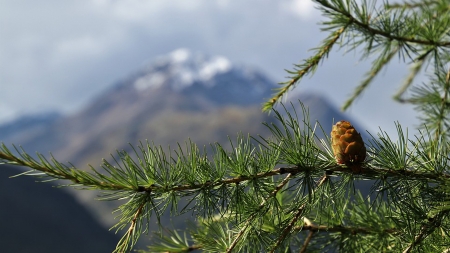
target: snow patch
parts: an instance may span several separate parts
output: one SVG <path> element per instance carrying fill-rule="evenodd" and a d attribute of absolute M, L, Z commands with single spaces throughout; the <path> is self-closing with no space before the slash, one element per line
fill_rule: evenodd
<path fill-rule="evenodd" d="M 164 57 L 158 57 L 157 61 L 152 65 L 148 67 L 145 75 L 137 79 L 134 83 L 135 88 L 139 91 L 150 88 L 153 89 L 160 87 L 165 83 L 169 83 L 173 90 L 178 91 L 190 86 L 196 82 L 201 82 L 206 86 L 214 86 L 214 77 L 218 74 L 225 73 L 232 69 L 232 64 L 227 58 L 220 56 L 208 57 L 200 53 L 193 53 L 187 49 L 181 48 L 170 53 Z"/>
<path fill-rule="evenodd" d="M 163 85 L 163 84 L 166 80 L 166 76 L 162 73 L 158 72 L 154 72 L 156 73 L 151 73 L 139 78 L 134 82 L 134 86 L 138 91 L 142 91 L 151 88 L 151 89 L 155 89 Z"/>
<path fill-rule="evenodd" d="M 175 71 L 174 76 L 175 81 L 172 83 L 172 87 L 175 91 L 179 91 L 183 89 L 192 85 L 195 81 L 197 79 L 194 73 L 188 69 L 180 68 Z"/>
<path fill-rule="evenodd" d="M 200 79 L 204 81 L 208 81 L 213 78 L 216 74 L 228 72 L 231 68 L 231 62 L 227 59 L 224 57 L 219 56 L 214 58 L 210 61 L 205 63 L 200 69 L 198 74 Z"/>
<path fill-rule="evenodd" d="M 174 63 L 182 63 L 188 60 L 191 54 L 191 53 L 188 49 L 184 48 L 180 48 L 170 53 L 170 57 Z"/>

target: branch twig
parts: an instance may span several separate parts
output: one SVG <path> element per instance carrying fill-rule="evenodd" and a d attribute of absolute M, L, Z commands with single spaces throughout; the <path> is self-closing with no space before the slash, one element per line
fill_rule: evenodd
<path fill-rule="evenodd" d="M 305 253 L 310 242 L 314 234 L 314 231 L 310 231 L 307 238 L 306 239 L 302 247 L 299 252 L 300 253 Z"/>
<path fill-rule="evenodd" d="M 244 176 L 240 176 L 198 184 L 191 184 L 175 185 L 171 187 L 162 187 L 155 184 L 148 186 L 141 185 L 131 189 L 122 185 L 111 184 L 110 182 L 99 181 L 98 184 L 90 183 L 80 182 L 78 174 L 73 172 L 85 173 L 93 179 L 100 180 L 97 176 L 75 168 L 68 167 L 64 170 L 51 170 L 44 165 L 36 163 L 31 163 L 19 158 L 0 151 L 0 159 L 8 161 L 13 165 L 19 165 L 24 166 L 46 173 L 50 176 L 61 179 L 69 180 L 77 184 L 82 184 L 85 186 L 91 186 L 107 190 L 133 190 L 137 192 L 155 192 L 184 191 L 195 190 L 203 188 L 212 188 L 223 185 L 234 184 L 256 179 L 265 178 L 277 175 L 281 175 L 290 173 L 295 174 L 311 170 L 311 168 L 305 168 L 296 166 L 290 167 L 284 167 L 276 168 L 270 171 L 258 173 L 254 175 Z M 430 181 L 437 182 L 450 181 L 450 174 L 445 173 L 425 172 L 419 172 L 412 170 L 395 170 L 387 168 L 376 168 L 372 167 L 369 169 L 361 171 L 358 175 L 363 176 L 374 177 L 381 176 L 391 178 L 406 177 L 410 179 L 426 179 Z M 329 174 L 338 173 L 353 173 L 351 169 L 335 164 L 321 169 L 325 171 Z"/>
<path fill-rule="evenodd" d="M 274 253 L 275 251 L 278 247 L 284 240 L 290 232 L 291 230 L 294 226 L 297 221 L 303 213 L 305 205 L 306 204 L 302 204 L 298 209 L 296 213 L 288 225 L 289 226 L 286 226 L 281 234 L 278 238 L 270 253 Z"/>
<path fill-rule="evenodd" d="M 264 111 L 272 108 L 275 103 L 296 83 L 305 75 L 311 71 L 314 67 L 318 65 L 325 55 L 326 55 L 330 52 L 333 46 L 345 31 L 351 23 L 351 20 L 350 22 L 332 34 L 332 39 L 325 44 L 322 48 L 319 53 L 310 58 L 309 64 L 303 68 L 297 71 L 297 75 L 287 82 L 287 84 L 283 87 L 280 90 L 277 94 L 266 103 L 264 104 L 263 109 Z"/>
<path fill-rule="evenodd" d="M 441 218 L 449 212 L 447 209 L 446 211 L 442 211 L 430 218 L 429 218 L 427 223 L 423 224 L 421 228 L 420 233 L 416 235 L 414 241 L 401 253 L 409 253 L 415 246 L 419 244 L 438 227 L 441 225 Z"/>
<path fill-rule="evenodd" d="M 241 238 L 245 231 L 251 223 L 256 217 L 256 212 L 255 212 L 248 218 L 245 224 L 241 229 L 226 252 L 231 253 L 233 249 L 234 249 Z M 293 174 L 288 174 L 279 185 L 277 185 L 275 189 L 260 203 L 259 208 L 259 209 L 263 208 L 266 203 L 268 199 L 276 195 L 289 181 L 289 180 Z"/>
<path fill-rule="evenodd" d="M 381 30 L 376 29 L 372 27 L 367 23 L 361 22 L 349 13 L 341 10 L 331 5 L 326 1 L 319 1 L 323 6 L 341 14 L 347 17 L 352 23 L 365 30 L 369 33 L 379 35 L 387 38 L 393 40 L 404 42 L 415 43 L 423 45 L 435 46 L 440 47 L 450 47 L 450 41 L 445 41 L 439 42 L 441 41 L 422 40 L 413 38 L 408 38 L 394 35 L 388 32 Z"/>
<path fill-rule="evenodd" d="M 139 218 L 142 213 L 143 209 L 145 208 L 146 202 L 143 202 L 136 211 L 132 220 L 131 221 L 129 228 L 125 234 L 121 239 L 118 244 L 117 247 L 114 252 L 120 253 L 124 253 L 127 251 L 130 244 L 130 239 L 133 240 L 132 237 L 135 232 L 135 229 Z"/>

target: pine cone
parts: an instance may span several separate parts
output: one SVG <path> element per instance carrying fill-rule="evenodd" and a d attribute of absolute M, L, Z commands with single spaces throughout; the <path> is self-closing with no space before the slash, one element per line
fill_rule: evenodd
<path fill-rule="evenodd" d="M 332 149 L 338 164 L 344 164 L 349 165 L 363 162 L 366 157 L 366 149 L 360 133 L 357 132 L 350 122 L 346 121 L 339 121 L 332 127 L 331 138 Z"/>

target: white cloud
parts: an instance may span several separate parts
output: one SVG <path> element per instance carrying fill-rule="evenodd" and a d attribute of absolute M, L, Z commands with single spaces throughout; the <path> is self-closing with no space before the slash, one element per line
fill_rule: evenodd
<path fill-rule="evenodd" d="M 282 3 L 281 7 L 286 11 L 296 15 L 301 19 L 305 20 L 313 18 L 318 16 L 319 12 L 315 9 L 313 0 L 289 0 L 282 2 Z"/>
<path fill-rule="evenodd" d="M 65 39 L 57 42 L 55 44 L 54 58 L 58 58 L 67 59 L 67 58 L 93 57 L 102 55 L 108 50 L 107 46 L 107 42 L 101 40 L 92 36 L 88 35 L 78 37 Z"/>
<path fill-rule="evenodd" d="M 188 0 L 190 1 L 182 0 L 156 1 L 136 0 L 116 1 L 112 0 L 94 0 L 93 3 L 103 11 L 107 11 L 110 14 L 120 19 L 128 21 L 139 22 L 145 21 L 152 17 L 157 16 L 164 15 L 164 13 L 175 11 L 183 11 L 185 12 L 194 11 L 204 7 L 205 1 L 201 0 Z M 216 4 L 220 6 L 224 6 L 223 0 Z"/>

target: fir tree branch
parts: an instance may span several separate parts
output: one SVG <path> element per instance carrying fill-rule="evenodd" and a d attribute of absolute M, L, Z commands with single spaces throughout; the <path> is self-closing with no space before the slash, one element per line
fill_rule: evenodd
<path fill-rule="evenodd" d="M 390 4 L 392 3 L 387 3 L 386 8 L 398 9 L 399 8 L 409 8 L 407 9 L 420 8 L 428 7 L 431 5 L 435 5 L 440 3 L 437 1 L 433 1 L 427 0 L 429 1 L 411 2 L 406 2 L 406 1 L 402 3 L 396 3 Z"/>
<path fill-rule="evenodd" d="M 307 246 L 311 241 L 312 235 L 319 232 L 328 233 L 335 233 L 355 235 L 358 234 L 368 235 L 373 234 L 397 234 L 401 233 L 401 229 L 393 228 L 385 229 L 381 231 L 375 231 L 369 227 L 363 227 L 347 226 L 341 225 L 335 226 L 317 225 L 310 223 L 306 224 L 299 226 L 295 226 L 292 228 L 292 232 L 309 231 L 308 236 L 305 240 L 304 244 L 300 250 L 300 252 L 306 252 Z M 184 252 L 190 252 L 204 248 L 203 245 L 197 243 L 185 248 Z M 170 253 L 170 250 L 165 252 Z"/>
<path fill-rule="evenodd" d="M 450 47 L 450 41 L 443 41 L 425 40 L 419 39 L 412 37 L 406 37 L 398 36 L 388 32 L 374 28 L 368 23 L 363 22 L 359 20 L 349 12 L 346 10 L 340 9 L 335 6 L 331 5 L 328 0 L 317 0 L 323 7 L 331 10 L 344 16 L 348 19 L 348 22 L 352 24 L 357 26 L 368 34 L 379 35 L 386 38 L 390 40 L 395 40 L 399 42 L 408 43 L 414 43 L 418 44 L 439 47 Z"/>
<path fill-rule="evenodd" d="M 72 180 L 74 184 L 120 192 L 111 194 L 110 199 L 129 198 L 130 202 L 120 207 L 123 216 L 117 226 L 121 229 L 128 226 L 126 233 L 119 243 L 116 252 L 121 253 L 126 251 L 135 244 L 142 230 L 144 219 L 149 220 L 151 212 L 161 212 L 170 204 L 177 209 L 180 197 L 196 195 L 193 200 L 202 200 L 195 197 L 205 194 L 207 201 L 216 203 L 216 196 L 225 199 L 232 188 L 238 197 L 229 198 L 230 203 L 224 203 L 221 207 L 233 209 L 236 218 L 244 222 L 237 225 L 239 231 L 235 236 L 224 232 L 219 246 L 220 250 L 229 252 L 245 246 L 243 241 L 251 240 L 250 227 L 265 212 L 267 204 L 285 186 L 294 178 L 298 178 L 297 184 L 291 188 L 296 204 L 301 206 L 291 217 L 278 219 L 286 224 L 272 223 L 282 231 L 267 231 L 271 238 L 265 237 L 264 247 L 269 247 L 273 237 L 277 238 L 270 249 L 275 252 L 292 232 L 300 216 L 308 208 L 318 208 L 315 197 L 323 198 L 328 197 L 329 192 L 314 189 L 326 183 L 327 189 L 338 192 L 335 196 L 343 197 L 345 185 L 358 178 L 365 179 L 392 179 L 400 184 L 404 181 L 413 182 L 450 183 L 450 176 L 439 160 L 447 154 L 446 149 L 437 149 L 430 158 L 423 153 L 431 151 L 421 139 L 414 143 L 406 138 L 398 126 L 399 142 L 394 144 L 387 135 L 379 135 L 380 140 L 373 138 L 371 154 L 373 159 L 361 165 L 365 168 L 355 173 L 349 166 L 341 166 L 334 163 L 334 158 L 318 146 L 314 128 L 309 125 L 309 120 L 303 120 L 304 126 L 300 128 L 298 119 L 289 114 L 288 121 L 280 117 L 283 127 L 273 127 L 274 139 L 264 139 L 265 143 L 258 152 L 248 142 L 238 139 L 239 145 L 233 148 L 233 152 L 227 152 L 221 148 L 217 148 L 213 161 L 202 155 L 192 146 L 187 155 L 179 151 L 176 157 L 168 156 L 161 150 L 148 145 L 148 150 L 137 156 L 137 162 L 124 152 L 119 154 L 122 165 L 114 166 L 104 161 L 103 167 L 110 175 L 80 171 L 72 167 L 64 166 L 52 157 L 52 164 L 39 154 L 39 163 L 23 151 L 20 156 L 15 156 L 3 145 L 0 151 L 0 162 L 29 166 L 33 171 L 38 170 L 50 177 Z M 274 183 L 267 181 L 270 177 L 287 174 L 281 182 Z M 255 195 L 257 200 L 264 183 L 265 188 L 261 203 L 251 200 Z M 296 164 L 296 166 L 289 166 L 272 169 L 277 164 Z M 220 193 L 213 197 L 211 190 L 220 189 Z M 205 248 L 210 247 L 213 241 L 205 240 Z M 177 244 L 176 249 L 186 249 L 186 245 Z M 408 141 L 415 147 L 411 150 L 406 148 Z M 337 208 L 332 200 L 326 207 Z M 332 175 L 336 176 L 337 181 L 328 180 Z M 355 230 L 351 233 L 364 233 L 364 230 Z M 326 141 L 321 141 L 325 148 L 329 145 Z M 245 211 L 246 215 L 242 217 L 239 213 Z M 207 209 L 208 217 L 213 210 Z M 201 248 L 203 243 L 195 243 Z M 391 186 L 382 190 L 395 188 Z M 228 228 L 220 228 L 225 232 Z M 174 201 L 168 202 L 169 197 Z M 152 201 L 161 201 L 156 204 Z"/>
<path fill-rule="evenodd" d="M 323 232 L 334 233 L 343 233 L 355 235 L 356 234 L 372 234 L 379 233 L 381 232 L 375 231 L 368 227 L 362 227 L 346 226 L 340 225 L 336 226 L 316 225 L 312 224 L 308 225 L 304 224 L 306 225 L 299 226 L 295 226 L 293 230 L 298 232 L 299 231 Z M 400 233 L 400 230 L 395 228 L 392 228 L 388 229 L 384 229 L 382 233 L 383 233 L 391 234 Z"/>
<path fill-rule="evenodd" d="M 252 180 L 266 178 L 290 173 L 293 175 L 311 170 L 311 167 L 303 167 L 297 166 L 276 168 L 267 172 L 263 172 L 248 176 L 239 176 L 216 181 L 197 184 L 191 184 L 175 185 L 171 187 L 165 187 L 154 184 L 149 186 L 139 185 L 134 187 L 111 183 L 101 179 L 99 175 L 107 177 L 98 173 L 93 174 L 71 167 L 65 167 L 54 159 L 51 160 L 59 166 L 56 168 L 46 161 L 42 155 L 38 155 L 43 160 L 40 164 L 27 155 L 22 159 L 14 155 L 3 145 L 0 151 L 0 159 L 5 160 L 9 164 L 25 166 L 45 173 L 49 176 L 60 179 L 70 180 L 74 183 L 106 190 L 130 190 L 136 192 L 158 193 L 191 191 L 206 188 L 212 188 L 224 185 L 234 184 Z M 371 166 L 371 167 L 363 170 L 358 175 L 362 177 L 366 176 L 372 178 L 382 177 L 385 178 L 407 178 L 413 180 L 427 180 L 437 182 L 450 181 L 450 174 L 433 172 L 424 172 L 406 169 L 398 170 Z M 338 165 L 327 166 L 321 169 L 329 174 L 336 173 L 353 173 L 350 168 Z"/>
<path fill-rule="evenodd" d="M 352 28 L 367 37 L 362 41 L 353 43 L 355 47 L 364 42 L 368 42 L 367 51 L 373 48 L 372 43 L 379 37 L 385 38 L 385 43 L 397 42 L 397 49 L 389 50 L 388 55 L 377 61 L 372 68 L 367 77 L 356 89 L 354 93 L 350 99 L 346 101 L 342 108 L 344 110 L 348 108 L 354 100 L 368 85 L 381 69 L 384 66 L 401 50 L 408 55 L 417 52 L 417 45 L 429 48 L 420 48 L 427 51 L 426 55 L 440 47 L 450 47 L 450 41 L 443 39 L 448 37 L 448 33 L 442 29 L 430 35 L 432 33 L 415 33 L 403 28 L 402 24 L 393 23 L 392 21 L 376 21 L 377 19 L 371 17 L 372 13 L 368 13 L 364 6 L 362 11 L 356 9 L 356 6 L 349 2 L 344 2 L 336 0 L 317 0 L 324 13 L 332 17 L 331 21 L 324 23 L 329 26 L 323 30 L 341 27 L 330 34 L 330 35 L 319 48 L 318 53 L 306 60 L 304 64 L 296 65 L 296 70 L 287 72 L 295 75 L 288 81 L 280 84 L 284 86 L 279 88 L 277 93 L 267 102 L 263 105 L 263 111 L 267 111 L 271 108 L 292 88 L 306 75 L 313 72 L 319 63 L 330 51 L 332 47 L 341 36 L 348 30 Z M 408 78 L 399 92 L 409 86 L 413 78 L 420 68 L 415 67 L 416 73 L 413 72 Z M 424 28 L 429 22 L 421 23 L 422 31 L 429 31 L 430 29 Z M 420 60 L 425 55 L 421 55 L 416 59 Z M 388 28 L 393 24 L 398 24 L 393 28 Z M 390 10 L 389 6 L 386 6 L 386 11 Z M 439 27 L 435 25 L 427 25 L 431 27 Z M 403 30 L 407 34 L 400 34 Z M 378 16 L 387 15 L 387 12 Z M 373 24 L 379 24 L 378 27 Z M 395 97 L 398 99 L 398 93 Z"/>
<path fill-rule="evenodd" d="M 16 147 L 17 152 L 21 153 L 21 158 L 15 155 L 1 142 L 0 151 L 0 164 L 4 163 L 6 164 L 24 166 L 41 172 L 50 177 L 57 179 L 70 180 L 75 186 L 80 185 L 105 190 L 132 190 L 134 188 L 123 185 L 115 184 L 108 180 L 101 180 L 108 178 L 95 171 L 95 174 L 88 173 L 82 170 L 80 170 L 74 167 L 69 167 L 59 162 L 51 156 L 51 164 L 42 154 L 37 154 L 39 158 L 40 162 L 39 162 L 34 159 L 24 151 L 20 152 Z M 22 174 L 27 174 L 33 171 L 27 171 Z"/>
<path fill-rule="evenodd" d="M 150 191 L 157 192 L 182 191 L 187 191 L 205 188 L 213 188 L 221 185 L 234 184 L 252 180 L 256 178 L 265 178 L 277 175 L 281 175 L 289 173 L 295 174 L 308 171 L 312 168 L 294 167 L 280 167 L 268 172 L 259 173 L 254 176 L 240 176 L 219 181 L 214 183 L 208 182 L 204 184 L 182 185 L 176 186 L 169 188 L 163 188 L 154 185 L 146 187 L 141 185 L 138 189 L 139 192 L 146 192 Z M 366 167 L 360 172 L 355 175 L 362 177 L 375 178 L 407 178 L 411 180 L 427 180 L 431 182 L 450 182 L 450 174 L 445 173 L 427 172 L 421 172 L 413 170 L 401 169 L 403 170 L 396 170 L 385 168 Z M 344 173 L 355 174 L 352 170 L 348 167 L 339 165 L 324 168 L 324 171 L 330 175 L 334 173 Z M 326 177 L 327 176 L 321 178 L 319 185 L 325 181 Z"/>

